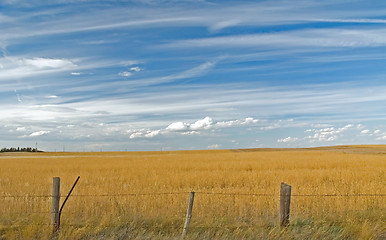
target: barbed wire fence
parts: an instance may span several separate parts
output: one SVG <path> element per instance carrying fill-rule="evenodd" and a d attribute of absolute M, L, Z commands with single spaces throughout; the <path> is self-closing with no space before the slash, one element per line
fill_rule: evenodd
<path fill-rule="evenodd" d="M 56 204 L 58 205 L 59 199 L 80 198 L 119 198 L 126 197 L 155 196 L 163 196 L 168 195 L 172 196 L 179 195 L 189 195 L 189 203 L 183 231 L 183 236 L 185 236 L 189 228 L 190 219 L 192 218 L 192 213 L 193 205 L 192 194 L 199 195 L 226 197 L 238 197 L 242 196 L 247 197 L 260 197 L 279 198 L 280 212 L 270 217 L 280 217 L 279 224 L 283 227 L 288 226 L 290 214 L 290 204 L 291 198 L 308 198 L 312 199 L 317 198 L 359 198 L 363 197 L 378 198 L 385 198 L 386 194 L 381 193 L 377 194 L 371 193 L 367 193 L 327 194 L 294 194 L 281 192 L 280 194 L 268 193 L 227 192 L 219 192 L 201 191 L 191 192 L 187 191 L 173 192 L 140 192 L 124 193 L 90 194 L 71 194 L 71 192 L 66 196 L 55 195 L 54 190 L 52 195 L 32 195 L 34 194 L 18 195 L 6 194 L 0 195 L 0 201 L 6 199 L 20 199 L 24 201 L 40 199 L 44 199 L 46 201 L 56 198 Z M 54 209 L 52 202 L 51 211 L 28 211 L 29 214 L 51 214 L 51 223 L 35 223 L 31 222 L 25 223 L 6 222 L 0 223 L 0 226 L 7 226 L 18 227 L 29 226 L 52 227 L 54 233 L 59 231 L 59 227 L 80 227 L 80 224 L 73 224 L 69 223 L 61 224 L 57 222 L 57 216 L 59 212 L 59 209 Z M 208 228 L 215 229 L 225 227 L 223 226 L 202 226 L 198 225 L 194 228 Z M 351 211 L 364 211 L 362 210 L 342 210 L 340 211 L 332 211 L 328 213 L 343 213 Z M 237 226 L 238 228 L 259 227 L 259 226 L 255 224 L 253 225 L 247 225 Z M 13 214 L 18 214 L 18 212 L 13 212 Z M 63 209 L 64 205 L 62 205 L 61 210 Z M 20 214 L 25 213 L 21 211 Z M 76 186 L 74 185 L 72 189 Z"/>

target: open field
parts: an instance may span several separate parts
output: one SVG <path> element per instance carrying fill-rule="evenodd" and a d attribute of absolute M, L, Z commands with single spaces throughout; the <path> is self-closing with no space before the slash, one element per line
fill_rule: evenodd
<path fill-rule="evenodd" d="M 48 239 L 51 231 L 50 221 L 52 178 L 57 176 L 61 177 L 61 190 L 62 196 L 67 194 L 77 176 L 81 178 L 63 212 L 60 239 L 178 239 L 182 230 L 190 190 L 196 192 L 191 226 L 186 239 L 386 239 L 386 175 L 386 145 L 368 146 L 346 146 L 306 149 L 261 149 L 157 152 L 51 153 L 0 153 L 0 239 Z M 279 186 L 282 181 L 292 185 L 291 218 L 289 228 L 281 229 L 278 225 Z"/>

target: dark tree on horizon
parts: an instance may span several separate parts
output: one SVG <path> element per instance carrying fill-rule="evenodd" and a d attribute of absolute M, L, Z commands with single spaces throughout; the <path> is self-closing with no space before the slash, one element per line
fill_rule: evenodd
<path fill-rule="evenodd" d="M 18 148 L 12 147 L 10 148 L 2 148 L 0 151 L 1 152 L 43 152 L 41 151 L 36 148 L 28 147 L 24 148 L 22 147 L 23 148 L 17 147 Z"/>

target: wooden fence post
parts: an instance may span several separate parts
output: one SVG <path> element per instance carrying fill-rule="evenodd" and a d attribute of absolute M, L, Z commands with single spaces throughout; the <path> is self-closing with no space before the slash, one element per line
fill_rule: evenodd
<path fill-rule="evenodd" d="M 185 237 L 189 228 L 190 222 L 192 216 L 192 212 L 194 199 L 195 192 L 191 192 L 189 198 L 188 204 L 187 213 L 183 230 L 181 238 L 181 240 Z"/>
<path fill-rule="evenodd" d="M 280 218 L 280 226 L 285 227 L 289 225 L 290 210 L 291 190 L 291 186 L 284 183 L 281 183 L 280 196 L 280 214 L 279 212 Z"/>
<path fill-rule="evenodd" d="M 59 228 L 59 210 L 60 192 L 60 178 L 58 177 L 54 177 L 53 180 L 52 202 L 51 221 L 51 225 L 53 225 L 53 233 L 57 232 L 57 231 Z"/>

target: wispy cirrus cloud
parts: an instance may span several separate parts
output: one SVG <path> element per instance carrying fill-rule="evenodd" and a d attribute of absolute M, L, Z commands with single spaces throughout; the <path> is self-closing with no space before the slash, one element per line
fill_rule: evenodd
<path fill-rule="evenodd" d="M 290 89 L 278 87 L 260 87 L 249 84 L 247 89 L 241 84 L 225 84 L 220 87 L 205 85 L 185 85 L 177 87 L 168 87 L 154 86 L 154 90 L 157 90 L 157 95 L 138 92 L 122 92 L 113 84 L 110 89 L 107 85 L 98 89 L 79 86 L 77 90 L 82 94 L 78 96 L 72 91 L 66 90 L 58 90 L 53 93 L 31 98 L 26 94 L 24 98 L 29 100 L 23 104 L 15 106 L 10 102 L 0 104 L 1 119 L 10 119 L 15 117 L 26 120 L 44 117 L 57 119 L 92 118 L 101 118 L 105 116 L 96 113 L 104 112 L 118 121 L 123 121 L 128 116 L 140 116 L 144 114 L 168 114 L 173 115 L 180 114 L 193 118 L 197 118 L 203 114 L 214 114 L 219 119 L 226 119 L 233 114 L 234 109 L 239 109 L 237 114 L 248 115 L 252 112 L 261 118 L 272 116 L 303 115 L 306 120 L 323 110 L 327 116 L 321 115 L 317 117 L 321 120 L 329 119 L 331 121 L 347 120 L 355 116 L 355 119 L 366 119 L 373 116 L 384 117 L 381 102 L 386 101 L 385 90 L 382 86 L 364 86 L 360 84 L 326 84 L 317 86 L 311 85 L 309 87 L 303 86 L 297 89 Z M 95 96 L 95 90 L 110 90 L 111 96 Z M 261 127 L 268 129 L 273 129 L 277 127 L 273 124 Z M 232 122 L 221 122 L 217 123 L 231 126 Z M 17 102 L 17 96 L 14 94 L 14 102 Z M 212 111 L 218 107 L 222 111 Z M 330 115 L 336 115 L 335 119 L 331 119 Z M 121 89 L 129 85 L 122 84 Z M 46 98 L 53 95 L 57 98 Z M 372 94 L 362 94 L 367 92 Z"/>
<path fill-rule="evenodd" d="M 332 18 L 330 19 L 309 19 L 309 21 L 324 22 L 341 23 L 380 23 L 384 24 L 386 23 L 386 19 L 378 19 L 370 18 L 354 19 L 350 18 L 346 19 L 336 19 Z"/>
<path fill-rule="evenodd" d="M 56 68 L 63 69 L 72 68 L 76 66 L 73 62 L 67 59 L 56 59 L 48 58 L 34 57 L 36 58 L 28 59 L 21 59 L 22 65 L 33 66 L 33 67 L 42 68 Z"/>
<path fill-rule="evenodd" d="M 2 37 L 7 40 L 58 34 L 66 34 L 91 31 L 99 31 L 112 29 L 127 28 L 163 26 L 183 26 L 187 27 L 194 26 L 205 26 L 211 31 L 219 31 L 225 28 L 237 26 L 266 26 L 284 24 L 302 23 L 312 21 L 331 21 L 336 22 L 349 21 L 362 22 L 366 21 L 371 22 L 382 22 L 382 19 L 366 19 L 365 17 L 373 17 L 380 16 L 381 12 L 373 9 L 364 13 L 359 11 L 354 12 L 350 11 L 326 11 L 330 6 L 334 6 L 334 2 L 328 1 L 322 2 L 310 1 L 306 4 L 303 2 L 295 1 L 290 5 L 283 2 L 281 6 L 269 2 L 253 3 L 229 4 L 213 4 L 204 2 L 192 4 L 189 10 L 175 5 L 155 4 L 151 8 L 141 5 L 125 7 L 117 9 L 108 4 L 102 9 L 94 8 L 87 10 L 87 14 L 81 14 L 84 12 L 75 11 L 69 6 L 63 5 L 59 8 L 52 8 L 50 11 L 44 10 L 37 11 L 32 14 L 26 14 L 22 17 L 12 17 L 3 14 L 0 19 L 10 21 L 17 23 L 22 21 L 27 23 L 24 28 L 20 27 L 18 29 L 7 31 Z M 49 18 L 49 23 L 41 22 L 37 22 L 40 17 Z M 107 40 L 102 39 L 98 41 L 104 43 Z M 36 3 L 29 6 L 40 6 Z M 71 14 L 71 18 L 67 18 L 68 14 Z M 22 35 L 20 30 L 24 30 Z"/>
<path fill-rule="evenodd" d="M 372 46 L 374 47 L 386 45 L 386 31 L 382 29 L 348 29 L 341 28 L 339 29 L 307 29 L 272 33 L 268 33 L 241 35 L 236 35 L 196 39 L 176 41 L 163 46 L 173 48 L 200 47 L 204 48 L 213 47 L 218 48 L 237 47 L 241 48 L 256 47 L 275 47 L 279 48 L 296 47 L 348 47 L 367 47 Z"/>
<path fill-rule="evenodd" d="M 67 59 L 63 59 L 43 58 L 39 57 L 31 58 L 22 58 L 8 57 L 0 58 L 1 71 L 0 80 L 7 80 L 16 78 L 20 78 L 53 73 L 63 71 L 68 71 L 77 67 L 76 63 L 74 61 Z"/>

